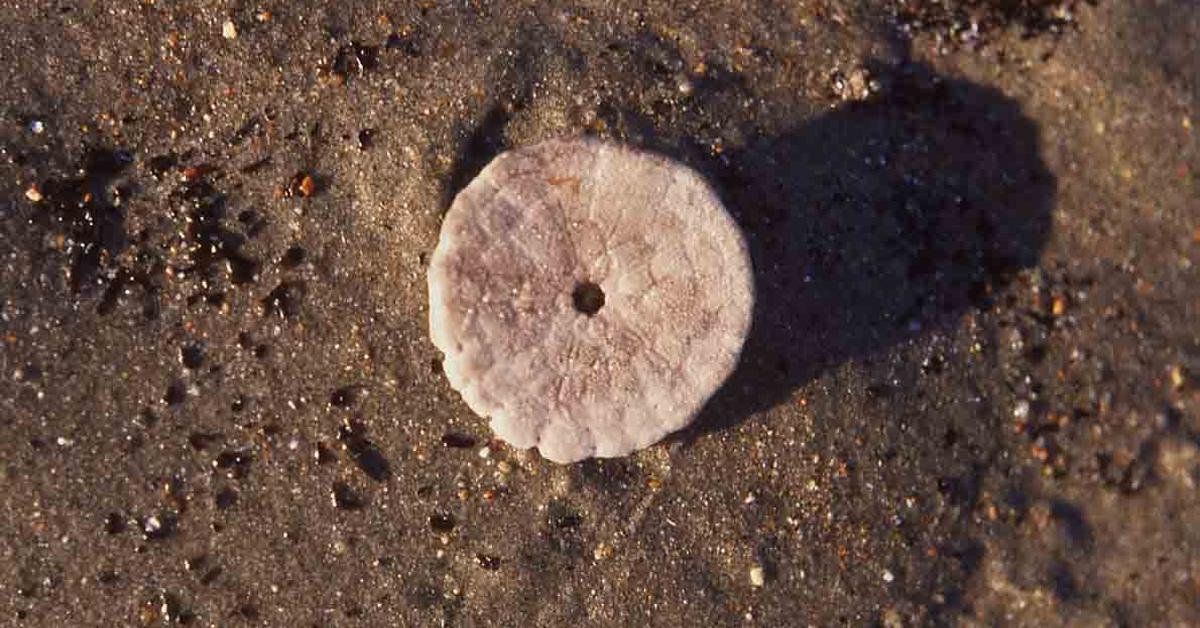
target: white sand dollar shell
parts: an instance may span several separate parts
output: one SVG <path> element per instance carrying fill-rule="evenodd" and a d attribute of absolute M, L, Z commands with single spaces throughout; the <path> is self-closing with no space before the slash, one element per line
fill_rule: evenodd
<path fill-rule="evenodd" d="M 496 435 L 518 448 L 537 447 L 544 457 L 557 462 L 627 455 L 687 425 L 733 370 L 750 326 L 753 301 L 752 267 L 741 232 L 706 182 L 696 172 L 665 157 L 594 140 L 554 140 L 506 152 L 491 162 L 456 198 L 446 216 L 429 271 L 431 337 L 445 355 L 444 372 L 472 410 L 489 419 Z"/>

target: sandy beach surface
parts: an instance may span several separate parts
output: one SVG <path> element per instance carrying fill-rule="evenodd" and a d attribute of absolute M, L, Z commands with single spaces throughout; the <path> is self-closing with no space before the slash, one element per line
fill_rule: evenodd
<path fill-rule="evenodd" d="M 1083 1 L 832 0 L 692 2 L 351 1 L 0 0 L 0 435 L 0 626 L 631 626 L 1200 625 L 1200 111 L 1200 5 L 1189 0 Z M 638 146 L 681 160 L 707 177 L 746 235 L 755 271 L 755 320 L 738 369 L 690 428 L 629 457 L 561 466 L 499 442 L 447 383 L 428 333 L 426 271 L 444 212 L 457 191 L 503 149 L 581 134 Z"/>

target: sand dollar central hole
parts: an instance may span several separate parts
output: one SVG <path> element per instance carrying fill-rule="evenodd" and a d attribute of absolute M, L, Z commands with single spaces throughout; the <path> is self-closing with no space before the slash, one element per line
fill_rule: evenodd
<path fill-rule="evenodd" d="M 585 281 L 577 284 L 572 294 L 574 306 L 577 311 L 590 317 L 596 314 L 603 306 L 605 302 L 605 295 L 600 286 L 595 283 L 589 281 Z"/>

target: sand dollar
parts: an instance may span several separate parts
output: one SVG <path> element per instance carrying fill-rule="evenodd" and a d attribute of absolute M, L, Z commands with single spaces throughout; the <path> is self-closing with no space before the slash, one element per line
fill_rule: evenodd
<path fill-rule="evenodd" d="M 590 139 L 551 140 L 500 154 L 457 196 L 445 218 L 429 270 L 431 338 L 445 355 L 444 372 L 472 410 L 489 419 L 496 435 L 518 448 L 537 447 L 543 456 L 556 462 L 627 455 L 687 425 L 734 369 L 751 323 L 753 284 L 751 264 L 741 232 L 705 180 L 688 167 L 662 156 Z"/>

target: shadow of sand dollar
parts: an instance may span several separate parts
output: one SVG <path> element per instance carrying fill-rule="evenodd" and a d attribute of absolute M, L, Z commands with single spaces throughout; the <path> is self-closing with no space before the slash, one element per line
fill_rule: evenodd
<path fill-rule="evenodd" d="M 781 402 L 798 386 L 848 359 L 876 354 L 919 334 L 956 325 L 968 307 L 986 307 L 1019 270 L 1034 266 L 1049 235 L 1057 181 L 1039 156 L 1039 130 L 1014 101 L 992 88 L 939 76 L 923 65 L 907 64 L 891 75 L 878 95 L 839 108 L 790 132 L 745 146 L 709 172 L 746 232 L 755 269 L 757 300 L 752 328 L 738 369 L 692 428 L 696 433 L 722 429 Z"/>

